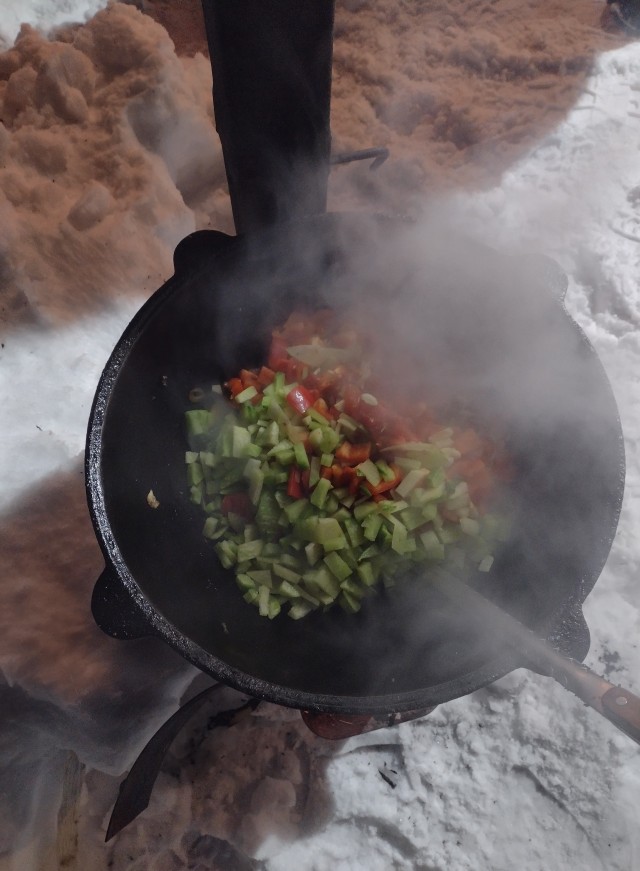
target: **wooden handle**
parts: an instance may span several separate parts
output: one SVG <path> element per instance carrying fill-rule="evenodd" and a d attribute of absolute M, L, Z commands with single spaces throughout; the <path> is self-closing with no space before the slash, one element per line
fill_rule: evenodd
<path fill-rule="evenodd" d="M 601 702 L 603 715 L 628 736 L 640 744 L 640 698 L 629 691 L 613 685 L 602 697 Z"/>
<path fill-rule="evenodd" d="M 550 675 L 559 683 L 607 719 L 630 738 L 640 745 L 640 699 L 628 690 L 616 686 L 581 663 L 565 656 L 484 597 L 451 575 L 443 573 L 437 581 L 439 589 L 454 603 L 461 613 L 468 613 L 471 626 L 483 626 L 486 632 L 500 633 L 505 641 L 521 652 L 529 663 L 537 670 Z"/>

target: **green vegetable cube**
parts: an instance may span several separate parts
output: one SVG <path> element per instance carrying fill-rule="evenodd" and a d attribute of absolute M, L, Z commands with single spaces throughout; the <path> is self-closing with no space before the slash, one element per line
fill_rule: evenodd
<path fill-rule="evenodd" d="M 339 581 L 343 581 L 352 574 L 352 570 L 346 562 L 335 552 L 331 552 L 324 557 L 324 562 L 332 573 Z"/>

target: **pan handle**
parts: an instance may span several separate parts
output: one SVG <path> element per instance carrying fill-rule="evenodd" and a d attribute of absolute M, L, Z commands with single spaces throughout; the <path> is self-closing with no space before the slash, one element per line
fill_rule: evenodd
<path fill-rule="evenodd" d="M 603 710 L 603 715 L 628 736 L 640 744 L 640 699 L 628 690 L 613 685 L 602 697 L 601 702 Z"/>
<path fill-rule="evenodd" d="M 133 602 L 130 594 L 123 586 L 114 568 L 107 565 L 97 581 L 92 592 L 91 608 L 94 619 L 101 630 L 112 637 L 121 640 L 129 640 L 154 635 L 155 633 L 150 623 L 139 612 Z"/>
<path fill-rule="evenodd" d="M 297 220 L 302 216 L 322 214 L 326 208 L 331 143 L 330 108 L 333 41 L 334 0 L 201 0 L 213 74 L 213 96 L 215 121 L 221 142 L 236 231 L 240 234 L 263 228 L 278 222 Z"/>
<path fill-rule="evenodd" d="M 525 658 L 525 667 L 550 676 L 609 721 L 634 741 L 640 745 L 640 699 L 628 690 L 618 687 L 579 662 L 564 655 L 547 641 L 541 639 L 533 632 L 481 594 L 449 573 L 442 572 L 432 580 L 447 598 L 455 604 L 461 614 L 467 613 L 471 626 L 482 627 L 487 636 L 499 635 Z"/>
<path fill-rule="evenodd" d="M 550 674 L 555 680 L 607 719 L 620 730 L 640 745 L 640 698 L 628 690 L 615 685 L 582 664 L 562 656 L 552 648 L 537 653 L 538 660 L 544 658 Z"/>

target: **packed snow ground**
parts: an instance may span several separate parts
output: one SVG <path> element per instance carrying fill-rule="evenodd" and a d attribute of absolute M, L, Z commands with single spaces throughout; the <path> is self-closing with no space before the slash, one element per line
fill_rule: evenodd
<path fill-rule="evenodd" d="M 55 833 L 60 781 L 71 748 L 86 767 L 80 802 L 76 868 L 173 871 L 178 868 L 445 871 L 566 869 L 619 871 L 640 868 L 637 804 L 640 788 L 639 749 L 550 681 L 520 670 L 468 698 L 449 703 L 422 720 L 334 745 L 313 737 L 295 712 L 265 705 L 230 729 L 210 731 L 208 707 L 174 746 L 146 813 L 106 847 L 101 842 L 120 776 L 190 683 L 194 671 L 151 641 L 125 645 L 106 638 L 93 625 L 87 604 L 102 563 L 84 504 L 81 461 L 88 410 L 100 371 L 119 334 L 144 299 L 170 275 L 173 246 L 195 227 L 231 228 L 219 143 L 212 126 L 209 65 L 205 58 L 179 59 L 165 31 L 131 5 L 115 4 L 83 24 L 48 38 L 27 27 L 0 60 L 0 391 L 0 511 L 0 669 L 0 869 L 58 868 Z M 566 305 L 598 350 L 616 393 L 626 439 L 627 483 L 619 530 L 609 561 L 585 608 L 593 639 L 587 662 L 640 693 L 640 541 L 640 151 L 640 43 L 615 44 L 598 30 L 599 4 L 574 14 L 573 3 L 529 4 L 525 12 L 514 2 L 411 4 L 342 0 L 337 15 L 333 127 L 338 147 L 390 146 L 393 158 L 375 175 L 360 165 L 333 172 L 332 206 L 420 213 L 426 196 L 453 225 L 506 251 L 541 250 L 558 259 L 571 279 Z M 83 20 L 103 3 L 2 4 L 0 32 L 8 48 L 17 33 L 18 18 L 42 27 Z M 242 699 L 231 690 L 217 706 L 235 707 Z"/>

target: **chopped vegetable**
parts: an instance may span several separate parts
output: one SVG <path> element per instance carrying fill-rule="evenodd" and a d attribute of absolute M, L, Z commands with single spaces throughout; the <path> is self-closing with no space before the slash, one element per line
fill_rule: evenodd
<path fill-rule="evenodd" d="M 468 426 L 443 426 L 430 409 L 406 415 L 386 404 L 383 395 L 367 391 L 367 364 L 354 365 L 359 357 L 355 335 L 344 334 L 345 348 L 326 345 L 319 334 L 329 318 L 322 312 L 311 319 L 297 313 L 274 336 L 267 364 L 255 370 L 243 369 L 223 385 L 230 404 L 209 394 L 211 406 L 185 412 L 189 449 L 185 456 L 190 497 L 206 514 L 203 532 L 224 568 L 233 571 L 242 596 L 267 619 L 274 619 L 285 607 L 293 620 L 337 604 L 354 614 L 381 583 L 391 589 L 395 579 L 422 561 L 426 566 L 447 559 L 456 567 L 490 571 L 495 545 L 509 536 L 505 519 L 485 511 L 497 478 L 511 465 L 494 444 Z"/>

